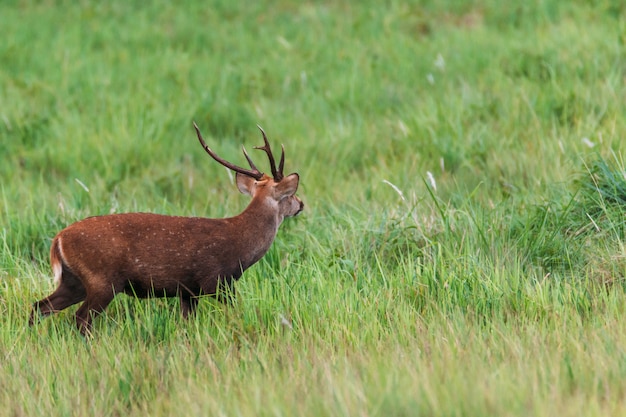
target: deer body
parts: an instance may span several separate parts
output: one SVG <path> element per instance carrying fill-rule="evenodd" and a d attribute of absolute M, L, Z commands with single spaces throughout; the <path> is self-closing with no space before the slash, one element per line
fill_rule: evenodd
<path fill-rule="evenodd" d="M 259 172 L 243 150 L 253 170 L 242 169 L 219 158 L 207 147 L 196 127 L 199 140 L 214 159 L 236 172 L 236 183 L 241 192 L 252 196 L 252 201 L 242 213 L 234 217 L 217 219 L 171 216 L 146 213 L 129 213 L 91 217 L 72 224 L 57 234 L 51 245 L 51 264 L 58 287 L 51 295 L 35 303 L 29 324 L 34 323 L 37 314 L 46 315 L 59 311 L 79 302 L 84 301 L 76 313 L 77 326 L 83 334 L 90 332 L 92 316 L 104 310 L 118 292 L 142 298 L 154 296 L 180 296 L 182 313 L 185 317 L 195 309 L 199 296 L 219 294 L 221 288 L 234 295 L 233 284 L 246 269 L 261 259 L 269 249 L 284 218 L 297 215 L 303 208 L 303 202 L 295 196 L 299 181 L 298 174 L 282 177 L 283 154 L 280 170 L 276 170 L 271 151 L 264 135 L 266 145 L 263 149 L 268 153 L 274 178 Z"/>

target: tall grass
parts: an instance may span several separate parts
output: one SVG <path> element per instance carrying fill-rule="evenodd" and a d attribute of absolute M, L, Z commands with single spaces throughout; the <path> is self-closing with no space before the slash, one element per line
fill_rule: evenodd
<path fill-rule="evenodd" d="M 492 1 L 402 2 L 187 2 L 184 6 L 161 2 L 3 2 L 0 9 L 0 242 L 0 415 L 488 415 L 620 415 L 626 409 L 624 309 L 626 186 L 623 141 L 626 132 L 624 71 L 626 30 L 621 2 L 547 1 L 504 4 Z M 231 307 L 203 299 L 196 317 L 183 321 L 175 299 L 136 300 L 120 295 L 94 324 L 95 338 L 83 339 L 74 328 L 73 307 L 27 328 L 30 304 L 52 290 L 48 260 L 49 241 L 61 228 L 85 216 L 131 211 L 216 217 L 234 215 L 246 205 L 227 173 L 208 158 L 195 141 L 191 121 L 196 121 L 213 147 L 228 160 L 241 161 L 240 146 L 259 144 L 258 122 L 272 141 L 286 144 L 286 170 L 300 172 L 300 194 L 306 205 L 303 215 L 284 223 L 270 252 L 237 283 L 238 298 Z"/>

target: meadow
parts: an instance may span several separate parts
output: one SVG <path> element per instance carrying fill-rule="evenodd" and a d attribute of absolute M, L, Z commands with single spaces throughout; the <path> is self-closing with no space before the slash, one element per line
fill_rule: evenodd
<path fill-rule="evenodd" d="M 0 2 L 0 289 L 0 416 L 168 416 L 172 415 L 249 416 L 601 416 L 626 414 L 626 291 L 626 154 L 626 5 L 618 0 L 501 2 L 493 0 L 399 1 L 190 1 L 178 6 L 164 0 L 91 2 L 10 0 Z M 48 256 L 51 239 L 64 227 L 86 216 L 134 211 L 191 216 L 222 217 L 238 214 L 249 200 L 237 192 L 232 176 L 202 151 L 191 125 L 196 121 L 210 146 L 226 159 L 244 166 L 241 144 L 250 149 L 262 139 L 255 125 L 263 126 L 273 144 L 285 145 L 286 172 L 299 172 L 304 213 L 284 222 L 269 253 L 237 282 L 237 299 L 230 307 L 206 296 L 194 317 L 184 321 L 176 299 L 136 300 L 121 294 L 94 323 L 94 337 L 84 339 L 74 327 L 75 306 L 27 327 L 31 304 L 54 289 Z"/>

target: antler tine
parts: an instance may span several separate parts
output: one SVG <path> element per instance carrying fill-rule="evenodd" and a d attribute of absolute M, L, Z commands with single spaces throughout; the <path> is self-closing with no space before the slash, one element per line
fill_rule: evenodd
<path fill-rule="evenodd" d="M 250 166 L 252 170 L 257 171 L 258 171 L 257 167 L 255 165 L 248 154 L 244 146 L 242 146 L 242 148 L 244 155 Z"/>
<path fill-rule="evenodd" d="M 252 162 L 244 148 L 244 154 L 250 165 L 252 169 L 250 170 L 242 168 L 227 161 L 218 156 L 215 152 L 211 150 L 205 142 L 199 129 L 196 123 L 193 121 L 193 125 L 196 131 L 198 139 L 205 150 L 212 158 L 222 165 L 234 171 L 239 173 L 253 178 L 260 181 L 264 174 L 257 169 Z"/>
<path fill-rule="evenodd" d="M 275 181 L 280 181 L 283 177 L 282 170 L 277 172 L 275 160 L 272 153 L 270 145 L 265 132 L 260 125 L 257 125 L 262 134 L 264 141 L 264 146 L 260 147 L 254 147 L 257 149 L 265 151 L 268 157 L 270 163 L 271 171 Z M 281 158 L 281 164 L 284 164 L 284 152 Z"/>
<path fill-rule="evenodd" d="M 281 177 L 282 178 L 284 174 L 284 161 L 285 157 L 284 150 L 284 145 L 281 144 L 281 157 L 280 159 L 278 171 Z"/>

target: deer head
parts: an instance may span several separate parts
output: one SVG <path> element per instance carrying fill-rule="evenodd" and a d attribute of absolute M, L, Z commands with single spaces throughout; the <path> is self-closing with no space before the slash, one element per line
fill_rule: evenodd
<path fill-rule="evenodd" d="M 243 153 L 251 169 L 242 168 L 219 157 L 206 143 L 198 127 L 194 121 L 194 126 L 198 138 L 202 146 L 211 157 L 223 166 L 236 172 L 236 183 L 240 192 L 254 197 L 258 194 L 265 196 L 265 203 L 271 205 L 278 204 L 277 214 L 281 216 L 280 221 L 285 217 L 296 216 L 303 208 L 303 202 L 295 195 L 299 182 L 299 175 L 294 173 L 285 177 L 283 172 L 284 168 L 284 146 L 281 146 L 281 156 L 278 169 L 269 143 L 265 131 L 257 125 L 263 136 L 264 145 L 254 148 L 265 152 L 269 160 L 272 176 L 271 177 L 259 171 L 246 151 L 245 147 L 242 147 Z"/>
<path fill-rule="evenodd" d="M 50 257 L 57 288 L 51 295 L 35 303 L 29 324 L 34 323 L 38 315 L 48 315 L 83 301 L 76 313 L 76 323 L 82 334 L 91 333 L 92 316 L 103 311 L 119 292 L 139 297 L 162 296 L 176 296 L 180 298 L 181 311 L 186 318 L 194 310 L 201 295 L 217 295 L 221 290 L 234 297 L 234 283 L 246 269 L 258 261 L 269 249 L 284 218 L 294 216 L 301 212 L 304 205 L 295 194 L 299 183 L 298 173 L 284 175 L 284 148 L 277 168 L 266 134 L 259 126 L 265 145 L 256 148 L 266 152 L 271 168 L 271 177 L 259 171 L 244 148 L 243 152 L 251 169 L 242 168 L 221 158 L 207 146 L 196 124 L 194 124 L 198 139 L 207 153 L 220 164 L 236 172 L 237 187 L 243 193 L 251 196 L 252 200 L 245 210 L 237 216 L 220 219 L 193 217 L 168 216 L 146 213 L 129 213 L 91 217 L 72 224 L 58 233 L 52 241 Z"/>

